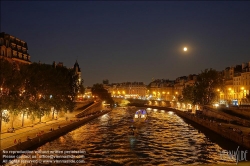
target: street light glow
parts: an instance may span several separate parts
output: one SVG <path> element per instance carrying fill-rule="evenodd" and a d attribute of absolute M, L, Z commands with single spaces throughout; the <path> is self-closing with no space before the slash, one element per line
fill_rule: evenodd
<path fill-rule="evenodd" d="M 186 51 L 187 51 L 187 47 L 184 47 L 183 50 Z"/>

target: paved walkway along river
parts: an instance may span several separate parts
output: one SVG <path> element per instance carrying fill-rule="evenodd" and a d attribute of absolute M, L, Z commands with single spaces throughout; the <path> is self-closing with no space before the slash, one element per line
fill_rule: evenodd
<path fill-rule="evenodd" d="M 48 121 L 44 122 L 38 123 L 20 128 L 16 129 L 15 132 L 2 132 L 0 135 L 0 150 L 8 148 L 13 146 L 17 144 L 19 139 L 22 142 L 26 141 L 28 137 L 31 139 L 35 138 L 40 135 L 50 132 L 51 130 L 55 130 L 59 128 L 60 127 L 66 126 L 75 122 L 79 120 L 85 119 L 87 117 L 81 118 L 76 118 L 75 116 L 80 113 L 84 112 L 84 110 L 80 109 L 75 109 L 72 113 L 68 113 L 66 117 L 63 117 Z M 88 104 L 90 102 L 86 102 L 82 104 L 78 104 L 78 105 L 83 106 Z"/>
<path fill-rule="evenodd" d="M 0 141 L 1 139 L 0 150 L 8 148 L 16 144 L 14 142 L 15 140 L 18 142 L 19 138 L 22 142 L 27 140 L 27 136 L 29 136 L 31 139 L 35 137 L 40 133 L 42 134 L 43 133 L 48 132 L 52 129 L 58 129 L 59 126 L 62 127 L 67 125 L 78 119 L 74 117 L 74 114 L 73 114 L 67 119 L 67 121 L 65 117 L 59 118 L 57 120 L 53 120 L 36 124 L 32 126 L 27 126 L 23 128 L 18 129 L 13 133 L 8 133 L 6 132 L 1 134 Z M 77 111 L 75 114 L 78 113 Z"/>
<path fill-rule="evenodd" d="M 178 116 L 173 112 L 154 109 L 147 109 L 148 115 L 147 121 L 142 125 L 136 128 L 135 135 L 130 135 L 129 127 L 134 124 L 133 119 L 133 115 L 137 109 L 131 110 L 120 108 L 116 108 L 109 113 L 102 116 L 79 128 L 68 133 L 53 141 L 47 143 L 37 149 L 37 150 L 46 152 L 49 151 L 57 151 L 61 152 L 72 151 L 85 151 L 84 158 L 85 165 L 183 165 L 224 164 L 228 164 L 235 165 L 236 160 L 225 154 L 224 152 L 235 151 L 237 150 L 237 145 L 219 136 L 215 137 L 214 133 L 210 133 L 187 123 L 186 121 Z M 250 163 L 242 163 L 246 165 Z"/>

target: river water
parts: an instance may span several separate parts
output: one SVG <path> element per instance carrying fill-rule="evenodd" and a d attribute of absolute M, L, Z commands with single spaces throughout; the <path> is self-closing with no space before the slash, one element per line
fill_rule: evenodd
<path fill-rule="evenodd" d="M 135 135 L 129 134 L 129 128 L 133 123 L 133 119 L 134 113 L 139 109 L 129 109 L 117 108 L 108 113 L 75 130 L 70 132 L 65 135 L 38 148 L 40 151 L 85 151 L 83 161 L 84 159 L 85 164 L 73 164 L 76 165 L 182 165 L 229 164 L 235 165 L 235 161 L 224 155 L 222 158 L 221 154 L 222 150 L 228 150 L 219 145 L 220 143 L 211 140 L 210 136 L 197 129 L 175 114 L 174 112 L 147 108 L 148 118 L 145 123 L 136 128 Z M 52 166 L 56 164 L 48 164 Z"/>

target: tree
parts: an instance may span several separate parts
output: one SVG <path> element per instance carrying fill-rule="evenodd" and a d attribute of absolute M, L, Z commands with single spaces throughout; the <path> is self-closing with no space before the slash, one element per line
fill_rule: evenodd
<path fill-rule="evenodd" d="M 35 73 L 31 72 L 27 79 L 28 79 L 27 83 L 27 87 L 30 92 L 30 97 L 33 102 L 36 103 L 33 108 L 37 111 L 33 112 L 40 118 L 40 116 L 48 113 L 53 106 L 52 118 L 53 120 L 54 116 L 55 110 L 58 112 L 64 110 L 64 111 L 73 109 L 75 104 L 73 99 L 76 95 L 75 89 L 79 88 L 75 84 L 75 82 L 78 78 L 73 71 L 68 69 L 64 67 L 56 67 L 56 68 L 51 65 L 33 63 L 33 64 L 29 65 L 27 71 L 36 71 Z"/>
<path fill-rule="evenodd" d="M 0 60 L 0 132 L 1 130 L 1 124 L 2 120 L 6 121 L 6 122 L 10 120 L 9 113 L 14 116 L 11 117 L 13 124 L 16 115 L 22 114 L 22 126 L 24 123 L 24 118 L 25 114 L 30 117 L 33 121 L 36 117 L 40 119 L 45 115 L 50 113 L 52 107 L 59 111 L 73 110 L 75 104 L 74 99 L 78 91 L 82 91 L 84 90 L 81 79 L 80 81 L 78 76 L 72 69 L 68 69 L 65 67 L 56 67 L 56 68 L 51 65 L 37 63 L 27 64 L 17 64 L 13 61 L 6 60 L 2 58 Z M 7 112 L 3 110 L 8 110 L 9 114 Z M 53 119 L 54 117 L 54 111 L 53 113 Z"/>
<path fill-rule="evenodd" d="M 187 86 L 183 89 L 182 94 L 183 98 L 182 96 L 182 101 L 186 103 L 192 103 L 190 104 L 195 105 L 196 101 L 195 98 L 196 100 L 195 95 L 195 87 L 193 86 L 189 86 L 189 85 Z"/>
<path fill-rule="evenodd" d="M 91 89 L 93 95 L 98 96 L 101 100 L 105 100 L 104 101 L 112 106 L 114 105 L 114 102 L 112 98 L 110 93 L 108 93 L 108 91 L 104 88 L 102 84 L 94 84 L 92 88 Z"/>
<path fill-rule="evenodd" d="M 212 69 L 205 69 L 205 70 L 200 73 L 202 74 L 199 74 L 196 82 L 194 86 L 194 103 L 199 103 L 204 105 L 211 104 L 216 98 L 216 91 L 217 89 L 222 87 L 223 86 L 223 82 L 222 79 L 217 71 Z"/>
<path fill-rule="evenodd" d="M 2 120 L 7 121 L 9 121 L 9 118 L 5 118 L 8 114 L 3 111 L 6 110 L 8 106 L 8 90 L 9 88 L 7 84 L 6 85 L 6 80 L 11 77 L 12 71 L 12 66 L 8 61 L 3 58 L 0 58 L 0 131 L 1 133 L 2 121 Z"/>
<path fill-rule="evenodd" d="M 15 62 L 9 61 L 1 57 L 0 62 L 0 110 L 0 130 L 1 132 L 1 127 L 3 115 L 3 110 L 8 110 L 11 115 L 12 113 L 12 127 L 14 122 L 15 116 L 17 116 L 18 112 L 17 108 L 19 107 L 20 101 L 20 91 L 22 84 L 22 79 L 19 71 L 20 71 L 19 67 Z"/>

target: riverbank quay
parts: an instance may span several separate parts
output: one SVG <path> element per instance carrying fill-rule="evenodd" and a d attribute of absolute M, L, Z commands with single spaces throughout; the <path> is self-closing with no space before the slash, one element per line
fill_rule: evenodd
<path fill-rule="evenodd" d="M 51 141 L 71 131 L 82 126 L 99 117 L 111 111 L 112 110 L 105 110 L 98 112 L 91 116 L 81 118 L 73 121 L 67 122 L 67 124 L 61 125 L 60 128 L 54 128 L 54 130 L 50 130 L 48 127 L 48 126 L 40 128 L 43 132 L 41 135 L 30 137 L 31 138 L 30 140 L 26 140 L 19 143 L 14 144 L 12 140 L 8 140 L 4 141 L 5 145 L 11 145 L 10 147 L 4 148 L 1 151 L 2 154 L 3 150 L 5 151 L 5 155 L 11 155 L 11 151 L 12 152 L 15 151 L 19 151 L 32 150 L 46 143 L 47 142 Z M 3 157 L 1 153 L 0 161 L 2 161 Z M 6 152 L 10 152 L 10 153 L 6 153 Z M 15 155 L 19 155 L 18 153 Z"/>
<path fill-rule="evenodd" d="M 190 113 L 190 112 L 178 110 L 177 109 L 169 108 L 172 110 L 178 115 L 182 117 L 190 120 L 204 127 L 209 129 L 214 132 L 220 135 L 225 138 L 226 138 L 238 144 L 239 145 L 244 147 L 250 149 L 250 137 L 249 132 L 250 134 L 250 128 L 237 125 L 233 124 L 227 123 L 218 122 L 207 119 L 203 117 L 199 117 L 198 115 Z"/>
<path fill-rule="evenodd" d="M 2 154 L 3 150 L 6 151 L 14 151 L 31 150 L 36 148 L 40 146 L 49 141 L 51 141 L 87 123 L 111 111 L 112 110 L 100 110 L 93 113 L 80 118 L 63 119 L 57 120 L 57 122 L 44 123 L 39 125 L 37 125 L 32 128 L 25 128 L 18 130 L 14 133 L 6 133 L 2 134 L 1 141 L 1 148 L 0 161 L 2 161 Z M 12 134 L 11 136 L 8 134 Z M 7 154 L 5 153 L 5 155 L 9 155 Z"/>
<path fill-rule="evenodd" d="M 42 123 L 47 123 L 52 121 L 57 122 L 55 121 L 61 119 L 65 119 L 65 117 L 68 117 L 68 119 L 74 118 L 76 114 L 80 113 L 81 112 L 94 103 L 94 100 L 90 99 L 86 99 L 88 100 L 80 101 L 76 101 L 75 104 L 75 108 L 71 111 L 61 111 L 57 112 L 57 111 L 53 113 L 52 110 L 51 110 L 49 114 L 44 115 L 43 117 L 39 118 L 35 116 L 32 119 L 32 116 L 27 114 L 26 112 L 25 114 L 21 113 L 17 114 L 19 115 L 9 114 L 9 120 L 8 122 L 2 121 L 0 137 L 1 140 L 1 135 L 9 132 L 9 129 L 13 129 L 13 127 L 15 131 L 19 130 L 23 128 L 29 128 L 33 126 L 39 125 Z"/>
<path fill-rule="evenodd" d="M 61 127 L 66 125 L 77 120 L 76 115 L 80 113 L 85 111 L 87 109 L 92 105 L 94 105 L 94 102 L 80 102 L 82 103 L 78 104 L 74 111 L 72 113 L 68 113 L 67 115 L 63 117 L 59 117 L 51 120 L 39 122 L 22 127 L 15 128 L 14 132 L 2 132 L 0 135 L 0 150 L 8 148 L 18 143 L 18 141 L 21 142 L 25 141 L 28 138 L 33 138 L 43 134 L 45 132 L 44 131 L 56 129 L 60 126 Z M 97 108 L 100 110 L 103 108 L 99 107 Z M 90 115 L 92 114 L 88 115 L 88 116 L 92 116 Z M 93 103 L 90 105 L 88 104 Z M 84 107 L 87 106 L 87 108 Z M 83 116 L 86 117 L 88 117 L 87 116 Z"/>

